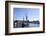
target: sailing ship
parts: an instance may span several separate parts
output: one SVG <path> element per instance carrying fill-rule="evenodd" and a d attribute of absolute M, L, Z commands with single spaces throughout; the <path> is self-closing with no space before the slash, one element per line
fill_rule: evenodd
<path fill-rule="evenodd" d="M 29 21 L 27 15 L 25 16 L 26 18 L 26 20 L 24 20 L 24 16 L 23 15 L 23 20 L 18 20 L 14 21 L 14 27 L 17 27 L 15 28 L 20 27 L 28 27 L 28 23 Z"/>

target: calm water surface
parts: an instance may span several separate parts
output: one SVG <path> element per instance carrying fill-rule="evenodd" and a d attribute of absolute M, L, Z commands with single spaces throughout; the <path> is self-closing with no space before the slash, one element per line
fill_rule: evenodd
<path fill-rule="evenodd" d="M 25 27 L 39 27 L 41 25 L 38 24 L 28 23 L 28 25 L 23 26 Z M 22 28 L 22 25 L 16 25 L 15 23 L 15 28 Z"/>
<path fill-rule="evenodd" d="M 29 23 L 29 27 L 39 27 L 39 24 L 35 24 Z"/>

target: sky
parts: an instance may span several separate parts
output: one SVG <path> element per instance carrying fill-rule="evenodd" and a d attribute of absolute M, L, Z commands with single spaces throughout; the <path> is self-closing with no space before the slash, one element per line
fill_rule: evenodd
<path fill-rule="evenodd" d="M 28 16 L 28 20 L 31 21 L 35 20 L 39 20 L 40 11 L 39 8 L 13 8 L 13 12 L 14 20 L 23 20 L 23 16 L 25 21 L 26 20 L 26 16 L 25 18 L 26 14 Z"/>

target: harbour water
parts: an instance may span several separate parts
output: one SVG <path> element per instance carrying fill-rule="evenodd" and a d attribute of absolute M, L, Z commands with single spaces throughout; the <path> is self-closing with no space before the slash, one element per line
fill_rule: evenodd
<path fill-rule="evenodd" d="M 34 24 L 31 23 L 30 22 L 28 26 L 31 27 L 39 27 L 39 24 L 36 24 L 32 23 Z"/>
<path fill-rule="evenodd" d="M 39 24 L 29 23 L 27 24 L 29 25 L 23 25 L 24 29 L 26 27 L 39 27 L 40 25 Z M 22 28 L 22 25 L 20 23 L 18 26 L 16 23 L 14 27 L 17 28 Z"/>

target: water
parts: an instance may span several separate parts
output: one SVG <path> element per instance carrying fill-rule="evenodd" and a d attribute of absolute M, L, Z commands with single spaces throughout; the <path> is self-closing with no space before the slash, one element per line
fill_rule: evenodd
<path fill-rule="evenodd" d="M 29 23 L 29 25 L 27 26 L 32 27 L 39 27 L 39 24 L 35 24 Z"/>
<path fill-rule="evenodd" d="M 39 24 L 29 23 L 28 24 L 28 25 L 23 26 L 26 27 L 39 27 L 40 25 Z M 22 28 L 22 24 L 17 25 L 19 24 L 16 25 L 16 23 L 14 27 L 17 28 Z"/>

